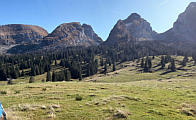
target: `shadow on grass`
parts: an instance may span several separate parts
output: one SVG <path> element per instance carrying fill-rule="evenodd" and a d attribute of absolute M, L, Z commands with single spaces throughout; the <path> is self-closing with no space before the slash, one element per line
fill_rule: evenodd
<path fill-rule="evenodd" d="M 173 71 L 167 71 L 160 74 L 161 75 L 165 75 L 172 72 Z"/>

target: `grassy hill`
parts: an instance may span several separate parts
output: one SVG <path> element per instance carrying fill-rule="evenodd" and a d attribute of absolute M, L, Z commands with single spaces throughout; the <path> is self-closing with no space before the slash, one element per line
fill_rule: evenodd
<path fill-rule="evenodd" d="M 50 119 L 61 120 L 114 120 L 124 119 L 137 120 L 196 120 L 196 67 L 190 57 L 189 61 L 185 67 L 181 67 L 180 63 L 184 57 L 172 57 L 176 59 L 177 72 L 170 72 L 166 69 L 162 69 L 160 70 L 158 65 L 160 61 L 160 57 L 156 57 L 152 60 L 153 64 L 152 73 L 142 73 L 138 60 L 134 62 L 128 62 L 117 65 L 117 71 L 108 73 L 107 75 L 99 74 L 84 79 L 82 83 L 75 80 L 71 82 L 41 83 L 41 81 L 46 75 L 35 76 L 36 83 L 28 84 L 28 77 L 20 78 L 16 80 L 14 85 L 1 85 L 0 90 L 0 98 L 7 112 L 10 119 L 14 119 L 24 120 L 28 119 L 37 120 L 46 120 Z"/>

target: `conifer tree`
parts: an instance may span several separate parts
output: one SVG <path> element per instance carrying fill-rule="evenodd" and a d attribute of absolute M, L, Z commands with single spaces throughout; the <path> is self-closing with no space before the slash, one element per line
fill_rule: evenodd
<path fill-rule="evenodd" d="M 107 74 L 107 63 L 105 61 L 104 70 L 104 74 Z"/>
<path fill-rule="evenodd" d="M 100 61 L 100 66 L 103 66 L 104 65 L 104 61 L 102 57 Z"/>
<path fill-rule="evenodd" d="M 175 72 L 176 71 L 175 60 L 173 59 L 171 59 L 171 62 L 169 68 L 172 72 Z"/>
<path fill-rule="evenodd" d="M 141 68 L 144 68 L 144 60 L 143 57 L 140 64 Z"/>
<path fill-rule="evenodd" d="M 69 70 L 67 68 L 64 72 L 65 76 L 65 80 L 68 81 L 72 80 L 71 79 L 71 74 Z"/>
<path fill-rule="evenodd" d="M 52 79 L 50 71 L 48 71 L 47 74 L 46 78 L 46 82 L 52 81 Z"/>
<path fill-rule="evenodd" d="M 165 67 L 165 59 L 163 55 L 161 58 L 161 68 L 164 69 Z"/>
<path fill-rule="evenodd" d="M 116 71 L 116 65 L 114 61 L 113 64 L 113 72 Z"/>
<path fill-rule="evenodd" d="M 7 80 L 7 76 L 5 72 L 1 67 L 0 70 L 0 81 L 6 81 Z"/>
<path fill-rule="evenodd" d="M 23 77 L 25 75 L 24 70 L 22 70 L 21 75 Z"/>
<path fill-rule="evenodd" d="M 188 57 L 186 56 L 184 56 L 184 58 L 181 64 L 182 66 L 186 66 L 186 65 L 188 61 Z"/>
<path fill-rule="evenodd" d="M 57 81 L 55 72 L 53 72 L 52 75 L 52 82 L 56 82 Z"/>

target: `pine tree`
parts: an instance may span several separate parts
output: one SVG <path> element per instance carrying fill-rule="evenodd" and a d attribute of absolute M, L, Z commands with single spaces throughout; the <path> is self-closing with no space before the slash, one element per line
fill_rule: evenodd
<path fill-rule="evenodd" d="M 22 70 L 21 75 L 23 77 L 25 75 L 24 70 Z"/>
<path fill-rule="evenodd" d="M 79 81 L 83 80 L 82 79 L 82 69 L 80 63 L 79 63 L 78 67 L 79 65 L 79 72 L 78 70 L 79 77 Z"/>
<path fill-rule="evenodd" d="M 141 68 L 144 68 L 144 60 L 143 57 L 140 64 Z"/>
<path fill-rule="evenodd" d="M 35 67 L 33 65 L 31 68 L 31 74 L 30 72 L 31 76 L 36 76 L 36 74 Z"/>
<path fill-rule="evenodd" d="M 172 58 L 170 68 L 172 72 L 175 72 L 176 71 L 175 60 L 173 59 Z"/>
<path fill-rule="evenodd" d="M 51 74 L 49 70 L 47 73 L 46 80 L 46 82 L 52 81 Z"/>
<path fill-rule="evenodd" d="M 100 66 L 103 66 L 104 65 L 104 61 L 102 57 L 100 61 Z"/>
<path fill-rule="evenodd" d="M 152 67 L 152 63 L 151 58 L 147 57 L 146 58 L 144 65 L 144 72 L 150 72 L 150 71 Z"/>
<path fill-rule="evenodd" d="M 65 76 L 65 80 L 68 81 L 72 80 L 71 79 L 71 74 L 69 70 L 67 68 L 64 72 Z"/>
<path fill-rule="evenodd" d="M 55 58 L 55 66 L 57 66 L 57 60 Z"/>
<path fill-rule="evenodd" d="M 161 58 L 161 68 L 164 69 L 165 67 L 165 59 L 163 55 Z"/>
<path fill-rule="evenodd" d="M 104 70 L 104 74 L 107 74 L 107 63 L 105 61 Z"/>
<path fill-rule="evenodd" d="M 80 70 L 79 75 L 79 81 L 83 80 L 82 79 L 82 74 Z"/>
<path fill-rule="evenodd" d="M 56 75 L 53 71 L 52 76 L 52 82 L 56 82 L 57 81 L 56 76 Z"/>
<path fill-rule="evenodd" d="M 148 65 L 149 71 L 152 67 L 152 62 L 151 58 L 148 58 L 147 62 L 148 60 Z"/>
<path fill-rule="evenodd" d="M 113 72 L 117 70 L 116 69 L 115 61 L 113 61 Z"/>
<path fill-rule="evenodd" d="M 1 67 L 0 70 L 0 81 L 6 81 L 7 80 L 7 76 L 5 72 Z"/>
<path fill-rule="evenodd" d="M 181 64 L 182 66 L 186 66 L 186 65 L 188 61 L 188 57 L 186 56 L 184 56 L 184 58 Z"/>

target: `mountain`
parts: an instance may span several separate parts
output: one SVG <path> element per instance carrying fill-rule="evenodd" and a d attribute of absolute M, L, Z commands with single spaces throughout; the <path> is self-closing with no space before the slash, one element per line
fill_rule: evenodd
<path fill-rule="evenodd" d="M 139 14 L 135 13 L 132 13 L 127 19 L 123 20 L 119 20 L 110 33 L 110 34 L 106 42 L 107 43 L 111 43 L 120 42 L 125 41 L 123 42 L 134 41 L 148 41 L 155 40 L 157 33 L 153 31 L 151 25 L 150 27 L 150 23 L 143 19 Z"/>
<path fill-rule="evenodd" d="M 4 25 L 0 26 L 0 45 L 12 45 L 16 44 L 31 43 L 36 43 L 41 40 L 46 36 L 48 35 L 48 32 L 42 28 L 38 26 L 29 25 L 17 24 L 12 24 L 8 25 Z"/>
<path fill-rule="evenodd" d="M 185 12 L 181 13 L 178 18 L 176 22 L 174 23 L 173 28 L 172 28 L 164 33 L 160 34 L 157 39 L 163 40 L 161 41 L 165 43 L 166 43 L 171 46 L 174 46 L 180 49 L 195 49 L 196 45 L 196 23 L 195 25 L 196 19 L 196 2 L 191 2 L 187 8 L 186 8 Z"/>
<path fill-rule="evenodd" d="M 81 24 L 77 22 L 74 22 L 70 23 L 66 23 L 62 24 L 56 28 L 53 32 L 44 38 L 43 42 L 50 46 L 51 47 L 60 48 L 58 47 L 65 48 L 63 47 L 78 46 L 95 46 L 99 45 L 102 41 L 102 39 L 95 33 L 90 25 L 85 24 L 81 25 Z"/>

